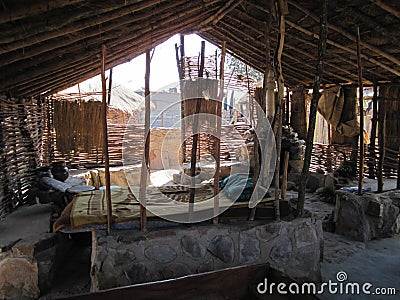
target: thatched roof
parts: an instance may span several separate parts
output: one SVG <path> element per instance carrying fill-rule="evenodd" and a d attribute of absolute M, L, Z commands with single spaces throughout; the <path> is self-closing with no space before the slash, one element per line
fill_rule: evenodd
<path fill-rule="evenodd" d="M 99 1 L 81 0 L 27 1 L 3 0 L 0 10 L 0 92 L 8 92 L 18 96 L 32 96 L 42 93 L 50 94 L 64 89 L 99 73 L 101 45 L 107 45 L 106 69 L 125 62 L 145 52 L 148 48 L 156 46 L 175 34 L 198 33 L 204 38 L 218 45 L 225 40 L 229 51 L 260 71 L 265 70 L 266 45 L 265 32 L 269 33 L 271 43 L 269 51 L 273 51 L 276 44 L 277 24 L 272 0 L 138 0 Z M 328 34 L 325 69 L 323 84 L 357 82 L 356 44 L 355 39 L 356 25 L 360 26 L 362 55 L 365 82 L 380 81 L 397 81 L 400 74 L 400 2 L 396 0 L 328 0 Z M 283 57 L 283 70 L 287 87 L 302 84 L 310 86 L 314 80 L 321 1 L 309 0 L 288 0 L 288 9 Z M 272 20 L 269 30 L 266 24 Z"/>
<path fill-rule="evenodd" d="M 144 97 L 136 93 L 125 86 L 118 83 L 114 82 L 112 86 L 111 93 L 111 101 L 109 107 L 120 110 L 125 112 L 130 113 L 141 111 L 145 109 Z M 85 81 L 79 84 L 79 89 L 77 85 L 58 93 L 57 96 L 62 99 L 72 99 L 70 98 L 79 99 L 86 101 L 93 100 L 98 101 L 102 101 L 101 83 L 99 78 L 94 78 Z"/>

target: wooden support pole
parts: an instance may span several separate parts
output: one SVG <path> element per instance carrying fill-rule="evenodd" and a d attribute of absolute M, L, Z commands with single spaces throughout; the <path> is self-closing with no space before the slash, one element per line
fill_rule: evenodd
<path fill-rule="evenodd" d="M 379 107 L 378 116 L 379 120 L 378 121 L 378 136 L 379 152 L 379 156 L 377 169 L 378 191 L 379 192 L 383 192 L 383 169 L 385 153 L 385 137 L 386 109 L 384 105 L 382 97 L 378 97 L 378 109 Z"/>
<path fill-rule="evenodd" d="M 306 187 L 306 183 L 308 178 L 312 152 L 313 146 L 313 141 L 315 129 L 316 117 L 317 109 L 320 96 L 319 90 L 323 74 L 324 60 L 326 47 L 327 29 L 327 0 L 322 0 L 322 10 L 320 20 L 320 28 L 318 48 L 318 57 L 316 70 L 316 74 L 313 86 L 313 95 L 310 108 L 309 119 L 309 124 L 306 141 L 305 159 L 300 179 L 298 195 L 297 213 L 300 217 L 303 215 L 305 200 Z"/>
<path fill-rule="evenodd" d="M 205 56 L 205 41 L 201 41 L 200 63 L 198 75 L 199 79 L 198 83 L 199 93 L 198 97 L 196 101 L 196 108 L 193 123 L 192 129 L 193 137 L 191 155 L 191 184 L 190 188 L 189 209 L 189 223 L 193 218 L 194 211 L 195 189 L 196 163 L 199 134 L 198 131 L 199 115 L 201 108 L 202 96 L 201 98 L 202 86 L 202 79 L 204 70 Z"/>
<path fill-rule="evenodd" d="M 376 154 L 375 150 L 376 144 L 376 133 L 378 117 L 377 102 L 378 89 L 376 80 L 374 80 L 373 85 L 372 111 L 372 117 L 371 136 L 369 148 L 370 163 L 369 166 L 369 178 L 374 179 L 376 175 Z"/>
<path fill-rule="evenodd" d="M 109 78 L 108 93 L 108 105 L 110 105 L 111 101 L 112 84 L 112 78 L 113 72 L 113 68 L 110 68 L 109 74 Z"/>
<path fill-rule="evenodd" d="M 250 116 L 249 118 L 251 127 L 255 126 L 254 111 L 254 106 L 253 99 L 251 95 L 250 83 L 248 79 L 249 79 L 248 72 L 248 66 L 246 63 L 245 68 L 247 83 L 248 101 L 249 108 L 249 112 Z"/>
<path fill-rule="evenodd" d="M 265 64 L 263 78 L 263 84 L 262 88 L 261 99 L 256 99 L 258 103 L 262 109 L 262 112 L 266 118 L 268 116 L 266 115 L 267 109 L 267 97 L 268 89 L 272 88 L 268 84 L 268 75 L 271 70 L 270 39 L 270 31 L 271 19 L 269 15 L 267 15 L 266 25 L 263 33 L 265 40 L 265 46 L 266 50 L 265 55 Z M 264 186 L 267 180 L 267 176 L 269 175 L 270 169 L 271 158 L 270 147 L 264 146 L 264 153 L 261 154 L 261 163 L 265 165 L 260 169 L 264 171 L 261 175 L 259 171 L 257 181 L 253 180 L 253 187 L 254 189 L 258 180 L 261 180 L 262 185 Z M 254 221 L 255 217 L 257 206 L 255 206 L 250 210 L 249 219 L 250 221 Z M 257 160 L 260 160 L 258 153 L 258 151 L 255 151 L 255 156 L 257 152 Z M 257 149 L 260 142 L 256 135 L 257 143 Z M 261 119 L 259 115 L 257 119 Z M 258 196 L 256 192 L 254 196 Z"/>
<path fill-rule="evenodd" d="M 276 47 L 274 55 L 274 61 L 275 75 L 277 83 L 278 89 L 278 98 L 275 117 L 275 124 L 274 129 L 276 133 L 276 149 L 277 155 L 275 171 L 274 184 L 274 196 L 275 218 L 278 222 L 280 219 L 280 209 L 279 205 L 280 197 L 279 181 L 280 177 L 280 162 L 282 135 L 282 121 L 283 117 L 282 106 L 284 99 L 284 81 L 282 67 L 282 56 L 284 44 L 285 32 L 285 9 L 282 5 L 281 1 L 278 1 L 279 21 L 278 41 Z"/>
<path fill-rule="evenodd" d="M 362 66 L 361 58 L 360 39 L 360 31 L 358 26 L 357 28 L 357 37 L 356 41 L 357 51 L 358 76 L 359 98 L 359 107 L 360 121 L 359 144 L 360 150 L 359 167 L 358 190 L 358 195 L 362 195 L 363 182 L 364 172 L 364 121 L 363 96 L 363 89 Z"/>
<path fill-rule="evenodd" d="M 214 214 L 213 223 L 218 225 L 219 205 L 219 183 L 220 175 L 219 177 L 220 169 L 220 145 L 222 108 L 222 102 L 224 98 L 224 69 L 226 53 L 226 42 L 222 40 L 221 47 L 220 75 L 219 90 L 219 95 L 217 104 L 216 115 L 216 122 L 215 155 L 215 163 L 214 188 Z"/>
<path fill-rule="evenodd" d="M 396 188 L 399 189 L 400 189 L 400 148 L 399 146 L 398 161 L 397 176 L 397 183 Z"/>
<path fill-rule="evenodd" d="M 102 91 L 102 121 L 103 127 L 102 125 L 103 133 L 103 150 L 105 170 L 106 192 L 107 214 L 107 233 L 110 234 L 112 225 L 112 203 L 110 183 L 109 157 L 108 146 L 108 141 L 107 118 L 107 110 L 106 87 L 105 70 L 106 50 L 106 46 L 102 45 L 101 73 Z"/>
<path fill-rule="evenodd" d="M 146 193 L 148 177 L 149 158 L 150 148 L 150 65 L 151 61 L 150 54 L 150 48 L 146 52 L 146 59 L 145 82 L 145 123 L 144 140 L 145 142 L 144 157 L 142 160 L 141 170 L 140 191 L 139 195 L 140 207 L 140 227 L 142 231 L 147 231 L 147 217 L 146 204 L 147 202 L 146 197 Z"/>
<path fill-rule="evenodd" d="M 179 78 L 180 82 L 181 104 L 180 106 L 181 110 L 181 162 L 184 163 L 186 162 L 186 136 L 185 107 L 184 102 L 185 98 L 184 91 L 185 69 L 185 56 L 184 35 L 180 35 L 180 47 L 176 43 L 175 46 L 176 56 L 176 60 Z M 178 55 L 180 51 L 180 56 Z"/>
<path fill-rule="evenodd" d="M 286 90 L 286 97 L 285 114 L 286 112 L 285 119 L 285 124 L 288 125 L 290 124 L 290 109 L 289 111 L 290 103 L 290 95 L 288 87 Z"/>
<path fill-rule="evenodd" d="M 289 152 L 287 151 L 285 151 L 284 160 L 283 170 L 282 181 L 282 189 L 281 196 L 284 201 L 286 198 L 287 187 L 288 171 L 289 156 Z"/>

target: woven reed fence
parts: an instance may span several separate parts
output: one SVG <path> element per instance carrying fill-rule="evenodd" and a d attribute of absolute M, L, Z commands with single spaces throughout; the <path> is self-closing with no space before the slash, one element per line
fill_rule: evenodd
<path fill-rule="evenodd" d="M 36 99 L 20 101 L 13 99 L 7 99 L 4 97 L 0 97 L 0 218 L 6 214 L 18 205 L 26 202 L 29 196 L 29 190 L 35 180 L 35 170 L 40 165 L 42 134 L 42 105 L 41 101 Z"/>

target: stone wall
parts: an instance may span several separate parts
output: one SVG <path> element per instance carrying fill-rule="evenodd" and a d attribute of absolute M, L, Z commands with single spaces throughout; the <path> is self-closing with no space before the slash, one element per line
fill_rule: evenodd
<path fill-rule="evenodd" d="M 41 294 L 49 290 L 53 281 L 59 263 L 58 256 L 62 257 L 67 249 L 65 246 L 65 240 L 59 235 L 48 233 L 37 236 L 20 239 L 7 251 L 0 253 L 0 299 L 36 299 Z"/>
<path fill-rule="evenodd" d="M 207 225 L 152 231 L 145 233 L 130 231 L 116 232 L 109 236 L 93 234 L 92 255 L 92 291 L 96 291 L 126 285 L 166 279 L 242 265 L 269 262 L 272 267 L 281 271 L 285 274 L 301 281 L 309 280 L 320 281 L 320 265 L 322 258 L 323 241 L 321 221 L 307 218 L 286 222 L 263 224 L 255 222 L 236 222 L 232 224 Z"/>

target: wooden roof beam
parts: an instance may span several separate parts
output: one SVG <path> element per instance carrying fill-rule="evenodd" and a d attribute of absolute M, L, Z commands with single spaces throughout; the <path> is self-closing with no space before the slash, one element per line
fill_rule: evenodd
<path fill-rule="evenodd" d="M 400 71 L 398 71 L 374 59 L 364 54 L 361 54 L 362 58 L 398 76 L 400 76 Z M 298 25 L 291 21 L 287 20 L 286 19 L 286 23 L 290 26 L 307 35 L 312 37 L 316 39 L 319 39 L 319 35 L 312 32 Z M 355 55 L 356 50 L 349 48 L 331 40 L 327 39 L 327 44 L 328 44 L 343 50 L 354 55 Z"/>
<path fill-rule="evenodd" d="M 125 5 L 120 8 L 104 14 L 99 14 L 93 17 L 87 18 L 83 20 L 79 20 L 67 26 L 62 27 L 57 30 L 47 31 L 45 30 L 27 39 L 21 39 L 14 42 L 3 45 L 0 48 L 0 54 L 6 53 L 15 50 L 22 48 L 26 48 L 32 45 L 80 31 L 92 27 L 96 27 L 96 30 L 93 30 L 94 34 L 97 34 L 102 31 L 104 32 L 104 28 L 98 28 L 99 25 L 105 25 L 104 23 L 117 19 L 121 20 L 121 17 L 146 9 L 159 4 L 160 0 L 148 0 L 150 1 L 140 2 L 129 6 Z M 171 4 L 167 5 L 165 9 L 172 9 L 179 5 L 179 2 L 175 1 Z M 126 23 L 118 24 L 113 24 L 106 26 L 110 30 Z M 130 17 L 126 19 L 128 23 L 132 22 L 132 16 L 127 16 Z M 140 20 L 146 19 L 147 18 L 138 16 Z M 79 37 L 83 36 L 79 33 Z M 154 12 L 150 13 L 154 15 Z"/>
<path fill-rule="evenodd" d="M 43 75 L 34 75 L 35 80 L 21 81 L 12 87 L 12 89 L 17 91 L 19 95 L 29 95 L 29 93 L 33 93 L 38 94 L 51 89 L 57 89 L 57 82 L 72 82 L 75 84 L 80 81 L 75 78 L 82 78 L 82 74 L 85 73 L 86 68 L 98 67 L 98 62 L 92 58 L 98 55 L 98 50 L 94 50 L 88 54 L 92 59 L 84 58 L 79 61 L 71 60 L 74 62 L 72 63 L 65 62 L 56 69 L 49 71 L 48 70 L 40 73 Z M 185 20 L 181 20 L 173 26 L 161 26 L 164 28 L 161 32 L 153 33 L 153 39 L 148 39 L 144 42 L 137 40 L 135 42 L 129 41 L 115 47 L 109 48 L 109 52 L 114 55 L 110 56 L 114 59 L 108 63 L 109 67 L 113 67 L 130 59 L 142 53 L 147 49 L 166 40 L 175 32 L 177 33 L 189 26 L 195 26 L 198 22 L 192 18 Z M 213 14 L 211 12 L 205 12 L 196 16 L 196 18 L 202 18 Z M 97 73 L 90 72 L 93 76 L 99 73 L 97 69 Z M 87 79 L 88 77 L 81 80 Z"/>
<path fill-rule="evenodd" d="M 262 42 L 261 42 L 257 39 L 251 36 L 246 33 L 241 31 L 238 27 L 233 26 L 221 20 L 221 24 L 230 29 L 228 30 L 234 31 L 232 32 L 237 32 L 242 35 L 246 37 L 252 41 L 254 43 L 261 46 L 264 46 Z M 325 73 L 331 76 L 341 80 L 344 82 L 353 81 L 352 79 L 344 77 L 334 73 L 327 71 L 325 71 Z M 263 34 L 262 31 L 255 28 L 252 28 L 254 32 L 258 33 L 259 35 Z M 285 50 L 283 53 L 286 57 L 293 58 L 295 57 L 288 55 Z M 297 60 L 299 62 L 309 67 L 311 67 L 303 61 Z M 355 76 L 354 74 L 354 78 L 357 78 L 356 74 Z M 271 40 L 275 40 L 271 38 Z"/>
<path fill-rule="evenodd" d="M 399 11 L 391 6 L 387 4 L 380 0 L 371 0 L 371 2 L 372 2 L 382 9 L 396 17 L 400 19 L 400 11 Z"/>
<path fill-rule="evenodd" d="M 208 18 L 202 22 L 201 22 L 199 27 L 201 28 L 210 25 L 215 25 L 226 15 L 233 10 L 244 1 L 242 0 L 229 0 L 229 1 L 219 9 L 215 15 Z"/>
<path fill-rule="evenodd" d="M 350 76 L 354 78 L 352 79 L 348 78 L 345 80 L 353 81 L 358 79 L 357 75 L 345 69 L 339 67 L 334 64 L 326 62 L 325 61 L 325 65 L 330 67 L 333 69 L 338 71 L 338 75 L 332 75 L 337 73 L 332 73 L 328 71 L 330 74 L 328 75 L 334 76 L 338 78 L 342 77 L 342 79 L 347 78 L 339 75 L 340 73 L 344 73 L 348 76 Z M 242 25 L 261 36 L 264 34 L 262 31 L 248 24 L 239 18 L 231 17 L 232 16 L 227 16 L 230 20 L 230 21 L 235 23 L 239 25 L 238 26 Z M 284 47 L 289 49 L 292 51 L 296 52 L 313 60 L 315 60 L 315 57 L 308 52 L 302 50 L 296 47 L 292 46 L 287 43 L 285 43 Z M 286 32 L 286 33 L 291 39 L 295 38 L 299 40 L 304 43 L 306 43 L 307 42 L 302 39 L 298 38 L 291 35 Z M 270 37 L 271 41 L 276 41 L 274 38 Z M 284 54 L 287 53 L 284 50 Z M 355 62 L 354 65 L 356 66 Z"/>
<path fill-rule="evenodd" d="M 115 29 L 127 24 L 134 23 L 138 20 L 149 20 L 154 13 L 154 11 L 146 11 L 135 19 L 129 16 L 122 22 L 117 22 L 108 26 L 106 26 L 101 30 L 97 27 L 93 28 L 88 32 L 84 34 L 77 35 L 72 38 L 55 39 L 45 43 L 39 44 L 37 46 L 33 46 L 29 48 L 24 48 L 23 55 L 18 51 L 9 54 L 5 57 L 0 59 L 0 66 L 7 65 L 22 59 L 25 59 L 36 56 L 40 54 L 73 44 L 81 40 L 95 36 L 102 38 L 105 36 L 101 34 L 103 34 L 109 30 Z M 179 11 L 183 14 L 191 9 L 197 11 L 202 9 L 202 7 L 196 4 L 193 6 L 192 0 L 187 6 L 177 5 L 175 1 L 168 5 L 168 8 L 172 5 L 181 7 Z M 177 12 L 172 10 L 168 9 L 158 16 L 159 19 L 164 18 L 171 18 L 171 16 L 177 17 Z M 153 20 L 153 24 L 156 20 Z M 192 10 L 189 12 L 193 12 Z"/>
<path fill-rule="evenodd" d="M 254 51 L 255 47 L 251 47 L 249 48 L 243 45 L 239 39 L 239 41 L 232 38 L 230 34 L 226 30 L 223 34 L 218 29 L 218 34 L 216 34 L 215 29 L 210 32 L 205 32 L 200 35 L 207 37 L 209 35 L 215 37 L 219 34 L 222 36 L 215 38 L 219 41 L 226 40 L 228 45 L 230 49 L 235 49 L 229 51 L 235 56 L 258 71 L 263 72 L 265 64 L 265 57 L 260 53 Z M 304 80 L 304 78 L 300 78 L 297 76 L 293 75 L 291 76 L 297 83 L 308 84 Z M 210 36 L 209 39 L 214 40 Z M 254 59 L 254 61 L 251 60 L 250 57 Z"/>
<path fill-rule="evenodd" d="M 0 82 L 0 89 L 11 84 L 15 84 L 26 80 L 25 75 L 22 71 L 26 65 L 31 66 L 35 66 L 35 76 L 39 76 L 48 72 L 48 71 L 53 72 L 54 71 L 53 67 L 57 68 L 70 67 L 76 63 L 87 59 L 91 59 L 90 52 L 90 48 L 98 48 L 98 45 L 104 42 L 104 36 L 99 36 L 91 42 L 87 41 L 86 45 L 77 44 L 78 48 L 74 46 L 73 49 L 69 48 L 67 49 L 67 53 L 74 53 L 68 56 L 68 59 L 63 61 L 58 58 L 59 53 L 55 52 L 56 55 L 49 57 L 46 55 L 42 55 L 30 61 L 26 62 L 24 61 L 18 64 L 18 69 L 15 65 L 11 65 L 8 74 L 4 74 L 4 78 Z M 107 43 L 107 48 L 117 47 L 121 43 L 129 44 L 130 43 L 140 39 L 143 35 L 154 35 L 158 28 L 163 30 L 169 26 L 178 23 L 178 19 L 174 20 L 167 16 L 162 20 L 153 20 L 153 23 L 141 30 L 138 29 L 132 30 L 133 34 L 121 41 L 112 41 Z M 175 16 L 181 17 L 181 20 L 186 20 L 189 18 L 183 19 L 189 10 L 185 9 L 181 11 L 170 12 Z M 192 15 L 190 15 L 189 19 L 196 19 L 200 16 L 206 15 L 213 12 L 212 11 L 199 14 L 198 9 L 194 10 Z M 35 65 L 38 60 L 42 62 L 43 69 Z M 10 76 L 13 70 L 17 70 L 15 76 Z M 55 56 L 55 65 L 51 65 L 52 59 L 53 61 Z M 29 80 L 33 81 L 34 79 L 31 75 Z M 46 67 L 44 64 L 46 61 Z"/>
<path fill-rule="evenodd" d="M 37 55 L 34 59 L 18 61 L 5 67 L 10 70 L 20 70 L 27 69 L 31 67 L 35 67 L 45 62 L 50 63 L 55 58 L 59 58 L 65 55 L 68 55 L 72 53 L 82 52 L 86 52 L 88 48 L 101 42 L 113 39 L 117 37 L 114 31 L 108 31 L 107 32 L 108 28 L 103 28 L 103 30 L 98 30 L 98 34 L 93 37 L 86 40 L 83 46 L 79 43 L 72 44 L 65 47 L 59 48 L 52 51 L 47 55 Z M 166 19 L 172 15 L 176 16 L 181 17 L 190 13 L 196 14 L 195 13 L 202 8 L 196 7 L 190 11 L 186 6 L 180 11 L 174 11 L 161 14 L 158 20 L 154 20 L 148 26 L 153 28 L 153 30 L 157 27 L 157 23 L 162 22 Z M 143 32 L 143 30 L 139 30 L 143 27 L 143 24 L 137 24 L 132 27 L 125 26 L 124 29 L 135 33 L 134 35 L 129 37 L 129 39 L 136 38 L 138 32 Z M 112 46 L 115 42 L 112 45 L 110 41 L 107 46 Z M 161 16 L 164 20 L 160 20 Z M 116 27 L 115 30 L 119 30 Z M 1 61 L 1 55 L 0 57 L 0 63 Z M 83 55 L 86 53 L 82 53 Z"/>
<path fill-rule="evenodd" d="M 324 73 L 332 77 L 336 78 L 342 82 L 352 82 L 355 81 L 347 77 L 344 77 L 335 73 L 328 71 L 325 68 Z M 286 52 L 283 52 L 283 55 L 288 58 L 311 69 L 313 69 L 312 66 L 309 65 L 304 63 L 305 62 L 291 55 Z M 311 74 L 315 75 L 315 73 L 311 72 Z"/>
<path fill-rule="evenodd" d="M 365 59 L 371 63 L 372 63 L 398 76 L 400 76 L 400 71 L 398 71 L 364 54 L 362 54 L 362 58 Z M 319 35 L 312 32 L 286 19 L 286 23 L 290 26 L 303 33 L 314 38 L 315 39 L 319 39 Z M 327 40 L 327 44 L 329 44 L 340 49 L 341 49 L 354 55 L 356 55 L 356 51 L 354 48 L 354 50 L 328 39 Z M 269 12 L 264 8 L 258 5 L 257 7 L 267 13 Z"/>
<path fill-rule="evenodd" d="M 60 8 L 78 3 L 84 0 L 53 0 L 51 1 L 33 1 L 23 2 L 23 6 L 20 1 L 2 1 L 2 10 L 0 13 L 0 24 L 14 21 L 28 17 L 36 15 L 40 15 L 45 13 L 53 9 Z M 15 3 L 19 4 L 21 5 L 15 5 Z"/>
<path fill-rule="evenodd" d="M 362 41 L 360 41 L 360 45 L 384 57 L 391 62 L 399 66 L 400 64 L 400 60 L 391 55 L 372 45 L 366 42 Z M 318 23 L 320 18 L 311 11 L 303 7 L 292 0 L 287 1 L 289 4 L 308 16 Z M 329 24 L 328 22 L 328 28 L 333 30 L 355 43 L 356 37 L 351 34 L 345 31 L 341 28 L 335 25 L 330 22 Z"/>
<path fill-rule="evenodd" d="M 377 34 L 381 35 L 387 39 L 392 41 L 394 45 L 396 45 L 400 44 L 400 33 L 395 30 L 392 30 L 388 31 L 387 28 L 383 27 L 376 19 L 367 15 L 361 11 L 360 11 L 358 7 L 351 7 L 351 10 L 344 10 L 343 13 L 344 14 L 348 17 L 353 18 L 355 22 L 361 22 L 368 25 L 368 28 L 372 29 L 377 32 Z"/>
<path fill-rule="evenodd" d="M 17 22 L 6 23 L 5 26 L 13 25 L 10 27 L 0 32 L 0 44 L 12 43 L 21 39 L 26 40 L 31 37 L 47 31 L 55 31 L 61 28 L 66 27 L 74 22 L 95 16 L 99 16 L 106 13 L 119 9 L 126 4 L 122 3 L 116 3 L 116 1 L 99 0 L 90 5 L 84 4 L 75 5 L 73 10 L 69 9 L 68 12 L 63 8 L 53 10 L 45 14 L 45 19 L 41 16 L 36 16 L 20 20 Z M 61 14 L 63 17 L 59 18 Z"/>

